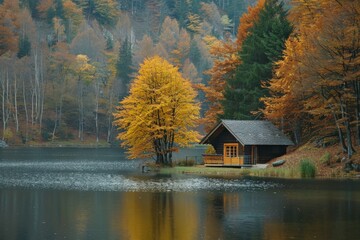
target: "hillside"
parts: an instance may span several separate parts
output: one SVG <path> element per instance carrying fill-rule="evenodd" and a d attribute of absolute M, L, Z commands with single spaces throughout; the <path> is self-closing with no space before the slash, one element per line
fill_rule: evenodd
<path fill-rule="evenodd" d="M 87 140 L 112 142 L 116 135 L 116 130 L 112 123 L 112 114 L 119 101 L 128 93 L 129 85 L 143 60 L 147 57 L 157 54 L 166 59 L 179 68 L 183 75 L 194 83 L 207 83 L 209 76 L 203 73 L 214 63 L 209 52 L 210 43 L 229 37 L 235 39 L 240 16 L 257 0 L 244 0 L 215 1 L 203 0 L 196 1 L 178 0 L 92 0 L 88 1 L 76 0 L 0 0 L 0 117 L 1 121 L 0 136 L 11 144 L 45 141 Z M 204 98 L 199 95 L 200 101 Z"/>
<path fill-rule="evenodd" d="M 307 159 L 313 162 L 316 168 L 316 177 L 319 178 L 353 177 L 360 176 L 359 171 L 353 170 L 345 171 L 345 164 L 349 162 L 357 164 L 360 164 L 360 147 L 355 148 L 356 153 L 355 153 L 350 161 L 347 160 L 347 154 L 342 152 L 340 147 L 336 145 L 325 147 L 324 148 L 315 146 L 311 143 L 307 143 L 302 146 L 292 150 L 287 154 L 271 161 L 268 166 L 269 174 L 279 175 L 283 177 L 293 177 L 297 174 L 299 174 L 300 164 L 301 161 Z M 270 164 L 280 159 L 287 160 L 282 166 L 274 167 Z"/>

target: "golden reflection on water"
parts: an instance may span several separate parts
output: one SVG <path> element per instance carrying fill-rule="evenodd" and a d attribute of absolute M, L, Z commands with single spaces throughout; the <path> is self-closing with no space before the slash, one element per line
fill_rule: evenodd
<path fill-rule="evenodd" d="M 114 213 L 112 224 L 113 231 L 116 231 L 127 239 L 136 240 L 150 239 L 159 240 L 178 239 L 182 240 L 205 239 L 224 239 L 224 228 L 222 220 L 224 218 L 224 214 L 239 211 L 240 199 L 240 195 L 235 193 L 214 194 L 210 198 L 200 199 L 198 194 L 192 193 L 163 192 L 165 193 L 144 193 L 140 195 L 137 193 L 127 193 L 123 195 L 120 206 L 117 213 Z M 201 204 L 208 202 L 205 209 Z"/>
<path fill-rule="evenodd" d="M 189 239 L 197 239 L 198 233 L 200 226 L 197 202 L 195 197 L 191 194 L 168 192 L 155 194 L 153 193 L 145 193 L 140 195 L 136 193 L 128 193 L 124 195 L 119 212 L 114 219 L 113 228 L 117 229 L 124 236 L 128 239 L 136 240 L 149 239 L 165 240 L 172 239 L 180 239 L 184 240 Z"/>

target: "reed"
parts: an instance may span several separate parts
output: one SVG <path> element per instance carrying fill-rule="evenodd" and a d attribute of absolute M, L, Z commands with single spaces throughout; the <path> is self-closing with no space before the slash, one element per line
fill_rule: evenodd
<path fill-rule="evenodd" d="M 250 174 L 251 176 L 262 177 L 272 177 L 291 178 L 295 178 L 299 177 L 299 173 L 293 168 L 268 168 L 264 169 L 252 170 Z"/>
<path fill-rule="evenodd" d="M 316 168 L 312 160 L 308 159 L 304 159 L 300 161 L 300 174 L 302 178 L 314 178 L 316 173 Z"/>

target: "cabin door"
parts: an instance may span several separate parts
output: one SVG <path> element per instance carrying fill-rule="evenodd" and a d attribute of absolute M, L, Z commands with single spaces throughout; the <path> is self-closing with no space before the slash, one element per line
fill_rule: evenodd
<path fill-rule="evenodd" d="M 258 150 L 257 146 L 252 146 L 252 164 L 255 164 L 253 165 L 257 164 L 258 158 Z"/>
<path fill-rule="evenodd" d="M 224 165 L 238 165 L 239 163 L 238 152 L 239 154 L 238 144 L 236 143 L 227 143 L 229 144 L 224 144 Z"/>

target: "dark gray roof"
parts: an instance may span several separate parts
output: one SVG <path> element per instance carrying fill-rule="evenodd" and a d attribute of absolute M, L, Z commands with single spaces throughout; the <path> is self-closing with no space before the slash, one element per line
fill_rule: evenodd
<path fill-rule="evenodd" d="M 290 145 L 294 145 L 292 141 L 288 139 L 285 135 L 270 122 L 269 121 L 253 120 L 223 120 L 206 136 L 205 136 L 201 143 L 206 143 L 209 138 L 216 130 L 223 126 L 243 145 L 284 145 L 288 146 Z"/>

